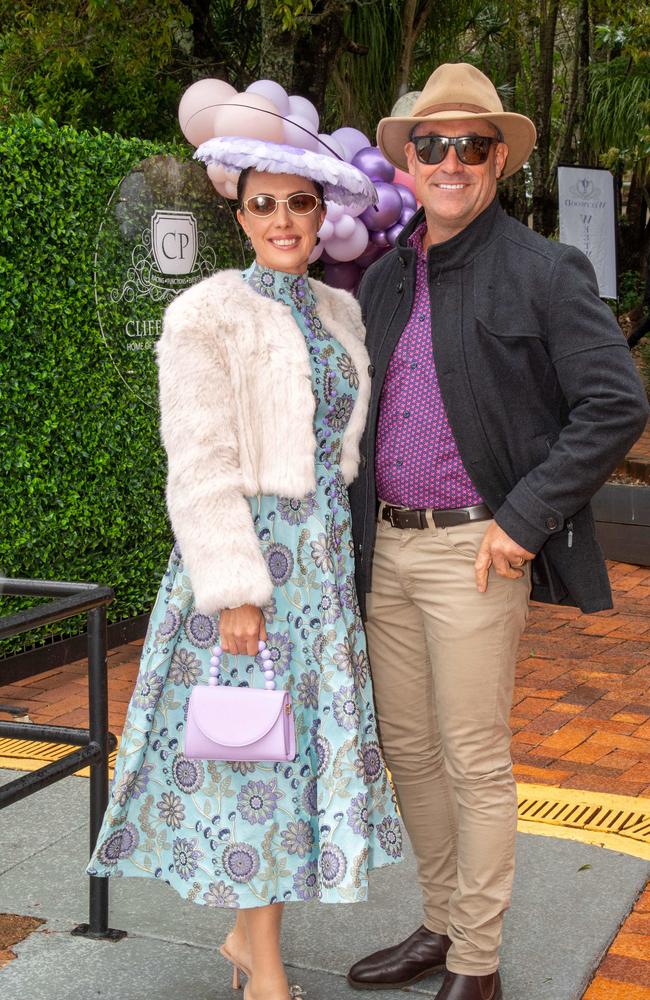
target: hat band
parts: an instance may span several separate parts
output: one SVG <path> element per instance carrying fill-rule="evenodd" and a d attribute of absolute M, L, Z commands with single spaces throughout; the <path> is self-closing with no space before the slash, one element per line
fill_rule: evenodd
<path fill-rule="evenodd" d="M 449 104 L 440 104 L 431 106 L 413 117 L 425 117 L 439 112 L 452 111 L 463 111 L 478 114 L 488 114 L 503 113 L 496 111 L 491 111 L 488 109 L 480 106 L 462 103 L 453 103 Z"/>

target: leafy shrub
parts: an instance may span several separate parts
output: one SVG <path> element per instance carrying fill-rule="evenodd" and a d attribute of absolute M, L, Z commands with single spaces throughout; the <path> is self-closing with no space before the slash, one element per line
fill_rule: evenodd
<path fill-rule="evenodd" d="M 109 199 L 122 178 L 142 159 L 166 152 L 187 158 L 185 151 L 102 133 L 81 133 L 30 117 L 17 117 L 0 129 L 0 522 L 0 576 L 91 581 L 113 586 L 117 598 L 109 608 L 109 621 L 119 621 L 150 609 L 172 542 L 164 501 L 165 462 L 159 441 L 157 412 L 129 391 L 109 358 L 98 324 L 93 287 L 93 264 L 96 240 Z M 0 644 L 3 656 L 52 635 L 63 636 L 81 631 L 78 618 Z M 219 266 L 236 259 L 235 250 L 224 243 L 219 250 Z M 26 606 L 29 601 L 3 598 L 0 613 Z"/>

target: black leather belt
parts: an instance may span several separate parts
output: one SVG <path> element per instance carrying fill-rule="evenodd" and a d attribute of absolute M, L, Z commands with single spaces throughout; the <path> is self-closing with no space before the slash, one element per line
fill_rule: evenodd
<path fill-rule="evenodd" d="M 487 505 L 483 504 L 459 508 L 439 510 L 427 509 L 414 509 L 392 506 L 382 502 L 380 513 L 382 519 L 389 522 L 393 527 L 403 529 L 426 529 L 430 524 L 429 517 L 437 527 L 448 527 L 476 521 L 490 520 L 494 516 Z"/>

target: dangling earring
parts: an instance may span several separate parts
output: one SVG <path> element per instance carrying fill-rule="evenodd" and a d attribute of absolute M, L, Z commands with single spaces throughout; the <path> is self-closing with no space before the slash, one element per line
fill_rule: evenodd
<path fill-rule="evenodd" d="M 315 244 L 316 246 L 320 244 L 321 241 L 320 236 L 317 235 L 315 240 Z"/>
<path fill-rule="evenodd" d="M 244 241 L 244 245 L 245 249 L 249 251 L 253 249 L 253 246 L 251 241 L 249 237 L 246 237 Z"/>

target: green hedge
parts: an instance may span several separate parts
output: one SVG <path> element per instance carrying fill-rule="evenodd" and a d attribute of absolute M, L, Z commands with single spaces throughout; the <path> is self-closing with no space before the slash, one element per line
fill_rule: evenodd
<path fill-rule="evenodd" d="M 94 300 L 93 261 L 97 237 L 110 197 L 121 180 L 142 159 L 168 151 L 185 158 L 188 152 L 112 135 L 81 133 L 31 118 L 14 119 L 0 130 L 0 576 L 93 581 L 112 586 L 117 596 L 109 611 L 109 620 L 118 621 L 149 610 L 172 543 L 164 502 L 165 458 L 159 443 L 157 412 L 128 391 L 110 359 L 99 328 Z M 73 620 L 0 644 L 2 656 L 54 635 L 69 635 L 80 631 L 80 621 Z M 28 602 L 5 598 L 0 601 L 0 615 Z M 228 245 L 220 247 L 219 266 L 237 257 Z"/>

